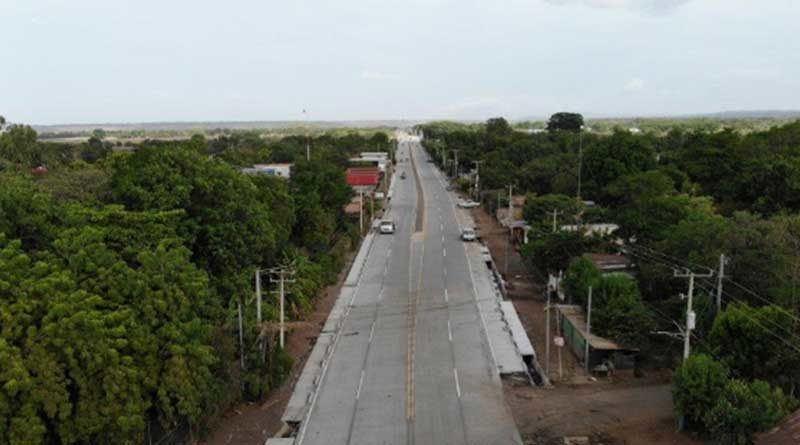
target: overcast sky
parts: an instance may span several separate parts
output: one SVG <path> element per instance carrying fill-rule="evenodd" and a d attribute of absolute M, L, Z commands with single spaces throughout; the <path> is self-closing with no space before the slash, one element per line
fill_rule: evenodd
<path fill-rule="evenodd" d="M 460 118 L 481 119 L 501 114 L 511 118 L 545 116 L 565 109 L 591 116 L 666 115 L 740 109 L 800 109 L 800 0 L 209 0 L 0 0 L 0 113 L 12 121 L 32 124 L 209 120 L 301 120 L 304 108 L 311 120 Z"/>

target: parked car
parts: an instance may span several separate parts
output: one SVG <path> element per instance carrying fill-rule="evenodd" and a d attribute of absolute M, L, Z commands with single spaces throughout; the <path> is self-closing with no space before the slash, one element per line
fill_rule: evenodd
<path fill-rule="evenodd" d="M 480 206 L 480 203 L 469 199 L 467 200 L 460 200 L 457 205 L 460 207 L 465 208 L 472 208 Z"/>
<path fill-rule="evenodd" d="M 477 238 L 477 234 L 474 228 L 468 227 L 462 229 L 461 238 L 463 241 L 467 242 L 471 242 L 476 240 Z"/>
<path fill-rule="evenodd" d="M 402 179 L 406 179 L 406 174 L 407 173 L 403 172 L 400 174 L 400 178 Z"/>
<path fill-rule="evenodd" d="M 393 234 L 395 231 L 395 223 L 391 220 L 382 220 L 380 224 L 379 230 L 381 234 Z"/>

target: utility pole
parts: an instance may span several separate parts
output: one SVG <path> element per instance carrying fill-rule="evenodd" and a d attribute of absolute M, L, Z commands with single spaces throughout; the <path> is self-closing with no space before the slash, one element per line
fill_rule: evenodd
<path fill-rule="evenodd" d="M 296 271 L 281 267 L 279 268 L 273 268 L 269 270 L 271 275 L 269 280 L 273 283 L 279 283 L 279 290 L 278 290 L 280 301 L 280 317 L 279 321 L 280 325 L 280 332 L 279 343 L 281 348 L 283 349 L 285 344 L 285 283 L 291 283 L 295 281 L 294 279 L 288 279 L 287 276 L 293 276 Z"/>
<path fill-rule="evenodd" d="M 509 232 L 505 248 L 505 259 L 504 263 L 506 279 L 508 279 L 508 272 L 509 254 L 510 246 L 512 239 L 512 231 L 511 224 L 513 217 L 513 202 L 512 197 L 513 185 L 509 185 L 509 196 L 508 215 L 507 219 L 508 223 L 508 228 Z"/>
<path fill-rule="evenodd" d="M 550 314 L 551 294 L 550 290 L 547 290 L 547 299 L 545 311 L 546 311 L 546 348 L 545 346 L 546 362 L 545 373 L 548 379 L 550 378 Z"/>
<path fill-rule="evenodd" d="M 555 209 L 551 212 L 548 213 L 552 213 L 553 219 L 553 226 L 552 231 L 554 234 L 557 230 L 557 217 L 559 214 L 563 214 L 563 210 L 562 212 L 560 212 L 556 209 Z"/>
<path fill-rule="evenodd" d="M 727 260 L 725 254 L 720 254 L 720 260 L 718 274 L 718 279 L 716 293 L 716 304 L 717 314 L 721 313 L 722 292 L 724 273 L 724 267 Z"/>
<path fill-rule="evenodd" d="M 480 197 L 479 180 L 480 176 L 479 175 L 479 165 L 484 161 L 472 161 L 475 165 L 476 169 L 475 188 L 475 192 L 477 200 L 481 201 Z"/>
<path fill-rule="evenodd" d="M 243 371 L 245 369 L 244 352 L 243 329 L 242 304 L 240 300 L 238 303 L 238 323 L 239 331 L 240 353 L 240 367 Z"/>
<path fill-rule="evenodd" d="M 509 193 L 508 198 L 509 196 L 508 209 L 508 216 L 509 226 L 513 219 L 513 185 L 509 185 Z"/>
<path fill-rule="evenodd" d="M 504 266 L 506 279 L 509 280 L 509 271 L 508 267 L 509 261 L 509 255 L 510 245 L 512 241 L 512 230 L 509 226 L 508 231 L 507 240 L 505 250 L 505 259 Z"/>
<path fill-rule="evenodd" d="M 589 373 L 589 354 L 590 350 L 589 345 L 589 337 L 591 333 L 591 317 L 592 297 L 593 289 L 591 285 L 588 288 L 587 315 L 587 322 L 586 331 L 587 337 L 585 343 L 584 357 L 585 365 L 585 371 L 588 377 Z"/>
<path fill-rule="evenodd" d="M 458 179 L 458 154 L 459 150 L 457 149 L 455 149 L 451 151 L 455 152 L 454 153 L 454 178 L 457 179 Z"/>
<path fill-rule="evenodd" d="M 559 377 L 559 381 L 563 381 L 563 372 L 562 355 L 563 343 L 559 343 L 557 351 L 558 351 L 558 357 Z M 561 324 L 561 317 L 557 315 L 556 320 L 558 337 L 562 337 Z"/>
<path fill-rule="evenodd" d="M 675 277 L 689 277 L 689 285 L 687 297 L 686 327 L 684 334 L 684 349 L 683 356 L 684 360 L 689 357 L 691 348 L 691 333 L 695 326 L 695 314 L 692 309 L 695 277 L 706 278 L 711 277 L 714 273 L 701 274 L 697 274 L 692 271 L 688 270 L 684 273 L 680 274 L 675 270 L 674 274 Z"/>
<path fill-rule="evenodd" d="M 363 201 L 364 197 L 363 190 L 359 190 L 359 213 L 360 231 L 360 235 L 363 235 L 363 222 L 364 218 L 363 213 Z"/>
<path fill-rule="evenodd" d="M 262 361 L 262 363 L 265 359 L 264 354 L 264 344 L 262 330 L 262 303 L 261 280 L 260 269 L 256 269 L 255 274 L 256 297 L 257 313 L 257 323 L 259 332 L 258 336 L 259 340 L 259 349 Z"/>

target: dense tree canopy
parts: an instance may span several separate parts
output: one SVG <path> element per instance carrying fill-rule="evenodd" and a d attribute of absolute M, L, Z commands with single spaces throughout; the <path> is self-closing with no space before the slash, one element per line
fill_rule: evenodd
<path fill-rule="evenodd" d="M 322 287 L 336 278 L 359 234 L 341 212 L 351 193 L 344 176 L 344 163 L 357 150 L 387 150 L 392 143 L 386 135 L 300 138 L 315 147 L 311 162 L 301 161 L 306 153 L 297 138 L 267 142 L 257 135 L 233 133 L 211 142 L 202 137 L 166 142 L 149 140 L 129 151 L 115 153 L 99 131 L 86 143 L 67 145 L 40 142 L 30 127 L 14 126 L 0 134 L 0 362 L 0 443 L 145 443 L 147 431 L 170 431 L 185 425 L 198 432 L 231 403 L 241 398 L 258 399 L 285 379 L 293 361 L 267 334 L 265 352 L 256 346 L 265 326 L 259 326 L 250 303 L 254 270 L 284 263 L 296 269 L 295 282 L 289 287 L 287 315 L 290 319 L 304 318 Z M 236 168 L 249 162 L 274 162 L 273 152 L 296 164 L 294 179 L 244 175 Z M 236 319 L 238 302 L 244 302 L 245 369 L 238 371 Z M 277 309 L 270 298 L 262 311 L 267 323 L 278 318 Z M 33 172 L 30 168 L 46 163 L 49 169 Z"/>
<path fill-rule="evenodd" d="M 751 439 L 753 432 L 769 427 L 786 410 L 764 403 L 768 396 L 778 400 L 777 387 L 793 401 L 797 395 L 800 305 L 800 175 L 800 122 L 748 133 L 711 127 L 677 128 L 657 134 L 633 132 L 618 128 L 580 134 L 580 121 L 558 113 L 551 120 L 547 132 L 508 131 L 496 118 L 484 126 L 435 123 L 422 126 L 426 146 L 445 153 L 457 147 L 462 165 L 482 160 L 481 171 L 489 172 L 485 185 L 498 188 L 513 184 L 517 193 L 527 195 L 524 216 L 533 229 L 521 253 L 538 278 L 567 269 L 565 288 L 575 303 L 585 304 L 587 286 L 594 286 L 593 329 L 629 345 L 648 345 L 643 351 L 667 362 L 680 360 L 680 343 L 651 332 L 674 332 L 675 325 L 685 326 L 687 281 L 673 272 L 690 270 L 703 275 L 718 271 L 724 253 L 724 276 L 696 277 L 693 296 L 696 325 L 692 333 L 694 350 L 707 354 L 687 361 L 676 373 L 676 406 L 699 430 L 735 441 Z M 617 224 L 620 228 L 605 240 L 569 232 L 550 233 L 548 212 L 561 211 L 565 221 L 578 212 L 582 223 L 600 222 Z M 636 279 L 602 276 L 581 254 L 589 252 L 614 252 L 626 254 L 636 267 Z M 594 202 L 575 210 L 579 181 L 581 198 Z M 717 294 L 722 311 L 716 310 Z M 728 375 L 738 379 L 729 385 Z M 701 392 L 687 395 L 703 385 Z M 722 391 L 731 397 L 719 398 Z M 498 194 L 493 190 L 484 197 Z"/>
<path fill-rule="evenodd" d="M 563 112 L 552 114 L 547 124 L 548 131 L 568 131 L 577 132 L 581 131 L 584 124 L 584 120 L 582 115 L 577 113 Z"/>

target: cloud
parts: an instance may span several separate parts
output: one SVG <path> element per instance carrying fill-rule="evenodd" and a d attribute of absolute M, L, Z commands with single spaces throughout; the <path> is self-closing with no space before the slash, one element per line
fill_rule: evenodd
<path fill-rule="evenodd" d="M 501 98 L 493 96 L 477 96 L 475 97 L 467 97 L 458 102 L 447 105 L 445 109 L 447 113 L 458 115 L 465 113 L 471 114 L 478 113 L 478 114 L 495 112 L 504 102 Z"/>
<path fill-rule="evenodd" d="M 365 70 L 361 72 L 361 78 L 365 80 L 395 80 L 399 77 L 395 74 L 382 72 L 381 71 Z"/>
<path fill-rule="evenodd" d="M 637 12 L 658 13 L 667 13 L 689 2 L 691 0 L 543 0 L 547 3 L 558 5 L 581 5 L 595 8 L 610 9 L 623 9 Z"/>
<path fill-rule="evenodd" d="M 638 92 L 643 90 L 645 86 L 645 83 L 643 79 L 637 77 L 633 77 L 626 82 L 623 88 L 625 92 Z"/>

